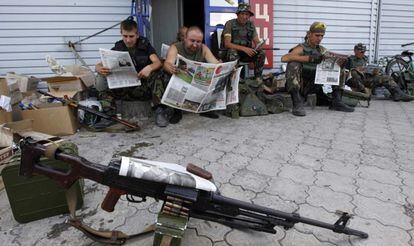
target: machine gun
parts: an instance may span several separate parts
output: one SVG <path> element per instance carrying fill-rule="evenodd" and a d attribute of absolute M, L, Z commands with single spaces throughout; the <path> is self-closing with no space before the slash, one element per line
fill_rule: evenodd
<path fill-rule="evenodd" d="M 177 164 L 164 163 L 124 157 L 121 162 L 112 162 L 107 166 L 93 163 L 79 156 L 67 154 L 57 149 L 51 150 L 42 143 L 27 138 L 20 141 L 21 155 L 20 175 L 29 177 L 35 174 L 45 175 L 67 189 L 79 178 L 86 178 L 110 187 L 101 207 L 107 211 L 112 212 L 121 195 L 137 196 L 141 199 L 132 199 L 127 197 L 129 201 L 144 202 L 147 196 L 165 202 L 163 208 L 167 213 L 173 213 L 176 207 L 172 206 L 165 208 L 169 201 L 180 201 L 181 208 L 178 212 L 178 216 L 199 218 L 204 220 L 217 222 L 233 228 L 248 229 L 276 234 L 275 226 L 281 226 L 285 229 L 291 228 L 297 223 L 302 223 L 324 228 L 340 233 L 357 236 L 363 238 L 367 238 L 369 234 L 346 227 L 352 215 L 343 212 L 335 223 L 331 224 L 308 218 L 302 217 L 298 214 L 284 212 L 238 200 L 220 195 L 214 183 L 210 181 L 212 177 L 210 173 L 192 164 L 187 169 Z M 40 163 L 40 158 L 45 155 L 70 164 L 70 170 L 62 171 Z"/>

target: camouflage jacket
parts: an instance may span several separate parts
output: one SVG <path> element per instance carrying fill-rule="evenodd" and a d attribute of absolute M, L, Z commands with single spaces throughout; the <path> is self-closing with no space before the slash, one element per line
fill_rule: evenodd
<path fill-rule="evenodd" d="M 237 19 L 233 19 L 226 22 L 223 32 L 223 37 L 227 37 L 225 36 L 231 35 L 231 42 L 235 44 L 250 47 L 255 36 L 257 36 L 257 32 L 254 24 L 250 21 L 249 21 L 244 25 L 240 25 L 237 21 Z"/>

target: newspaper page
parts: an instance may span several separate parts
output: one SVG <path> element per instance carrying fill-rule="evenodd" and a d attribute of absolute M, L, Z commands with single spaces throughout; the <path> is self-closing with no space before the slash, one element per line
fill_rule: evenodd
<path fill-rule="evenodd" d="M 137 72 L 135 68 L 134 64 L 128 52 L 117 51 L 105 49 L 100 48 L 99 51 L 101 58 L 102 63 L 104 67 L 111 69 L 111 73 L 107 77 L 108 85 L 109 89 L 122 88 L 126 87 L 139 86 L 141 85 L 141 81 L 137 76 Z"/>
<path fill-rule="evenodd" d="M 162 59 L 166 59 L 168 51 L 168 50 L 170 47 L 169 45 L 162 43 L 161 48 L 160 56 Z"/>
<path fill-rule="evenodd" d="M 196 113 L 225 109 L 228 104 L 238 103 L 238 85 L 240 77 L 241 68 L 235 69 L 237 61 L 217 64 L 205 63 L 196 62 L 185 58 L 179 55 L 176 63 L 178 70 L 177 74 L 172 75 L 162 99 L 161 102 L 166 105 L 183 110 Z"/>
<path fill-rule="evenodd" d="M 322 62 L 321 63 L 317 65 L 316 70 L 315 80 L 315 84 L 330 85 L 339 85 L 340 83 L 340 76 L 341 68 L 337 61 L 344 59 L 348 56 L 330 52 L 329 51 L 324 54 L 324 58 Z"/>
<path fill-rule="evenodd" d="M 211 191 L 215 192 L 217 188 L 213 183 L 205 179 L 191 173 L 186 170 L 186 168 L 177 164 L 146 160 L 136 158 L 126 157 L 122 156 L 121 163 L 119 174 L 120 176 L 124 176 L 162 183 L 188 187 Z"/>

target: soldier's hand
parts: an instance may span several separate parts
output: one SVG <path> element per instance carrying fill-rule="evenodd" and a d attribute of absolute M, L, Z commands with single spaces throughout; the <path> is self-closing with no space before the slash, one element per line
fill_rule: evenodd
<path fill-rule="evenodd" d="M 148 78 L 150 75 L 152 71 L 150 66 L 148 65 L 142 69 L 138 74 L 138 77 L 141 78 Z"/>
<path fill-rule="evenodd" d="M 337 63 L 341 68 L 345 66 L 347 61 L 347 59 L 345 58 L 339 58 L 337 61 Z"/>
<path fill-rule="evenodd" d="M 380 73 L 380 72 L 379 68 L 374 68 L 372 72 L 373 77 L 374 76 L 378 76 Z"/>
<path fill-rule="evenodd" d="M 178 72 L 177 67 L 173 64 L 169 62 L 165 61 L 167 62 L 164 62 L 164 70 L 165 70 L 170 74 L 176 74 Z"/>
<path fill-rule="evenodd" d="M 257 53 L 257 51 L 255 49 L 247 47 L 244 47 L 243 52 L 244 52 L 250 57 L 252 57 L 256 55 Z"/>
<path fill-rule="evenodd" d="M 309 63 L 312 63 L 317 64 L 321 63 L 323 59 L 323 55 L 319 54 L 313 54 L 309 56 Z"/>
<path fill-rule="evenodd" d="M 109 68 L 101 66 L 96 66 L 96 69 L 97 73 L 102 74 L 100 75 L 106 76 L 110 74 L 111 72 L 111 70 Z"/>

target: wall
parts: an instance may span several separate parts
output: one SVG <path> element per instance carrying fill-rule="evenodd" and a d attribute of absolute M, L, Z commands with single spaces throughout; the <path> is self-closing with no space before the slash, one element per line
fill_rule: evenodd
<path fill-rule="evenodd" d="M 335 52 L 346 54 L 352 54 L 354 44 L 360 42 L 368 44 L 369 50 L 368 54 L 372 60 L 373 58 L 375 43 L 376 31 L 375 27 L 377 19 L 378 0 L 342 0 L 338 1 L 322 0 L 293 0 L 289 1 L 281 0 L 274 0 L 274 47 L 280 48 L 280 51 L 274 51 L 274 68 L 277 69 L 281 66 L 280 60 L 281 56 L 286 53 L 297 44 L 302 42 L 310 25 L 315 21 L 321 21 L 327 24 L 327 30 L 322 44 L 329 49 Z"/>
<path fill-rule="evenodd" d="M 76 0 L 38 0 L 34 1 L 28 0 L 1 0 L 0 5 L 0 76 L 10 71 L 23 74 L 34 75 L 41 77 L 51 73 L 44 58 L 46 54 L 53 56 L 62 64 L 74 64 L 76 60 L 67 46 L 68 41 L 77 41 L 121 21 L 129 16 L 131 0 L 90 0 L 86 1 Z M 114 42 L 120 38 L 119 26 L 85 41 L 78 47 L 80 54 L 89 65 L 93 66 L 99 59 L 98 48 L 111 48 Z"/>
<path fill-rule="evenodd" d="M 414 45 L 408 46 L 404 48 L 400 46 L 403 44 L 414 42 L 414 0 L 381 0 L 381 18 L 380 33 L 378 41 L 378 57 L 385 56 L 394 55 L 406 49 L 414 49 Z"/>
<path fill-rule="evenodd" d="M 44 59 L 46 54 L 53 56 L 62 64 L 73 64 L 77 62 L 67 46 L 68 41 L 76 41 L 117 23 L 129 16 L 131 0 L 90 0 L 86 1 L 76 0 L 22 0 L 18 1 L 10 0 L 1 0 L 0 5 L 0 76 L 10 71 L 29 75 L 44 76 L 52 74 Z M 404 43 L 414 42 L 414 0 L 309 0 L 274 0 L 274 46 L 282 49 L 274 52 L 273 68 L 277 69 L 281 66 L 280 57 L 296 44 L 302 42 L 305 34 L 310 25 L 315 21 L 323 21 L 329 26 L 323 44 L 328 48 L 334 51 L 347 54 L 352 54 L 353 45 L 358 42 L 368 44 L 369 50 L 368 54 L 371 62 L 382 56 L 396 54 L 405 49 L 399 46 Z M 98 48 L 111 48 L 114 42 L 119 39 L 119 28 L 117 27 L 83 42 L 78 48 L 88 64 L 92 66 L 99 60 Z M 177 29 L 181 20 L 176 20 L 165 27 L 156 24 L 159 34 L 168 40 Z M 160 17 L 157 13 L 153 18 L 153 22 L 157 21 Z M 165 0 L 157 0 L 160 4 Z M 179 4 L 181 0 L 173 0 Z M 381 13 L 379 18 L 377 12 Z"/>

